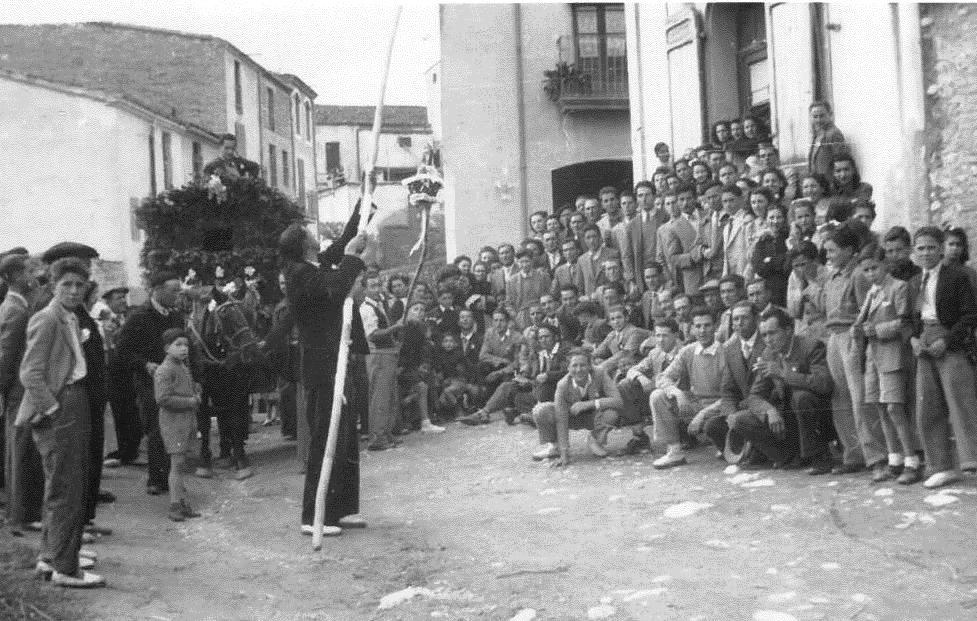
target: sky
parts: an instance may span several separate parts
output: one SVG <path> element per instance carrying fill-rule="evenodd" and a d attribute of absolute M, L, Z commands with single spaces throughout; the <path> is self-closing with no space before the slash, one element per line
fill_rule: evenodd
<path fill-rule="evenodd" d="M 195 0 L 43 0 L 0 0 L 0 23 L 52 23 L 108 21 L 213 35 L 227 40 L 269 70 L 297 75 L 319 93 L 315 103 L 343 105 L 376 105 L 385 55 L 396 11 L 396 3 L 334 2 L 307 0 L 236 0 L 222 2 Z M 412 2 L 403 8 L 397 34 L 384 103 L 395 105 L 423 105 L 427 103 L 424 72 L 439 59 L 438 5 L 434 3 Z"/>

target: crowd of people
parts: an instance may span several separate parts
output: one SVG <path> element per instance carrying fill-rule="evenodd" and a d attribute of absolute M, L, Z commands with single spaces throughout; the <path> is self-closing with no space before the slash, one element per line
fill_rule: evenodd
<path fill-rule="evenodd" d="M 967 235 L 961 228 L 872 229 L 876 215 L 871 186 L 860 178 L 857 163 L 826 102 L 811 103 L 812 142 L 807 166 L 781 167 L 778 151 L 755 118 L 715 123 L 712 141 L 673 160 L 667 144 L 655 146 L 660 165 L 649 180 L 624 189 L 607 186 L 553 212 L 531 213 L 527 238 L 454 258 L 430 282 L 418 283 L 408 297 L 409 278 L 369 271 L 364 276 L 366 299 L 361 309 L 369 347 L 369 449 L 395 447 L 397 434 L 412 428 L 437 432 L 449 420 L 475 426 L 498 420 L 537 427 L 541 444 L 532 458 L 569 464 L 569 430 L 586 430 L 590 453 L 606 456 L 608 432 L 619 427 L 631 430 L 626 453 L 657 451 L 656 469 L 687 464 L 692 446 L 707 440 L 721 459 L 748 468 L 806 469 L 810 475 L 870 473 L 872 480 L 940 487 L 977 468 L 977 397 L 974 380 L 977 272 L 965 265 L 969 258 Z"/>
<path fill-rule="evenodd" d="M 300 531 L 312 535 L 318 480 L 330 425 L 344 299 L 354 298 L 349 364 L 333 468 L 326 489 L 325 536 L 359 526 L 359 451 L 395 448 L 407 432 L 442 433 L 448 423 L 528 425 L 537 428 L 540 445 L 530 457 L 564 467 L 570 463 L 570 430 L 585 430 L 589 452 L 604 458 L 611 430 L 626 429 L 628 454 L 655 453 L 655 469 L 686 465 L 698 443 L 710 443 L 718 459 L 747 468 L 805 469 L 809 475 L 849 475 L 870 469 L 872 481 L 941 487 L 977 470 L 977 272 L 970 268 L 967 236 L 961 228 L 873 229 L 876 205 L 827 103 L 810 104 L 813 137 L 807 169 L 781 168 L 776 148 L 755 118 L 714 124 L 713 141 L 673 161 L 668 145 L 655 146 L 661 166 L 633 188 L 603 187 L 552 213 L 531 213 L 528 238 L 457 257 L 423 283 L 364 264 L 371 242 L 358 232 L 359 205 L 341 235 L 325 251 L 302 225 L 291 225 L 280 237 L 280 303 L 263 296 L 252 268 L 239 274 L 154 271 L 146 276 L 148 301 L 130 310 L 125 287 L 99 292 L 90 274 L 95 248 L 63 243 L 34 258 L 22 247 L 0 255 L 0 385 L 8 523 L 15 532 L 42 531 L 37 573 L 68 587 L 102 586 L 106 580 L 90 570 L 98 555 L 82 543 L 111 532 L 94 524 L 97 504 L 115 499 L 100 487 L 102 467 L 147 466 L 147 493 L 170 496 L 165 515 L 174 522 L 196 517 L 183 474 L 191 461 L 202 479 L 223 468 L 242 481 L 254 473 L 246 448 L 258 399 L 266 404 L 268 424 L 280 419 L 284 438 L 297 441 L 306 473 Z M 113 415 L 117 450 L 104 455 L 105 406 Z M 210 449 L 212 418 L 217 417 L 218 457 Z M 139 461 L 144 439 L 148 462 Z"/>

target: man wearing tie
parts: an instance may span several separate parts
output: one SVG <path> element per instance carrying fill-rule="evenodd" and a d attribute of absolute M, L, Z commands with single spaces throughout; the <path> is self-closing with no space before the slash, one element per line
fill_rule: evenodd
<path fill-rule="evenodd" d="M 547 268 L 548 274 L 552 277 L 558 266 L 564 264 L 564 259 L 559 246 L 559 239 L 556 232 L 552 231 L 545 231 L 542 236 L 542 241 L 544 248 L 544 256 L 547 262 Z"/>
<path fill-rule="evenodd" d="M 699 218 L 696 217 L 696 201 L 694 189 L 689 184 L 680 187 L 676 193 L 677 204 L 681 212 L 681 216 L 677 218 L 669 229 L 666 241 L 666 255 L 675 273 L 677 282 L 689 296 L 697 294 L 703 278 L 703 242 L 701 235 Z"/>
<path fill-rule="evenodd" d="M 774 307 L 761 314 L 760 334 L 765 344 L 764 351 L 753 366 L 754 380 L 744 408 L 729 417 L 729 427 L 748 441 L 775 465 L 793 467 L 808 465 L 811 476 L 831 472 L 831 460 L 828 444 L 833 435 L 831 409 L 832 379 L 827 367 L 825 345 L 818 340 L 794 334 L 793 320 L 782 308 Z"/>
<path fill-rule="evenodd" d="M 582 296 L 588 299 L 592 296 L 598 286 L 598 278 L 602 271 L 604 261 L 619 259 L 620 255 L 617 250 L 604 246 L 601 231 L 597 225 L 590 224 L 584 228 L 584 239 L 588 250 L 577 260 L 578 274 L 578 280 L 577 284 Z"/>
<path fill-rule="evenodd" d="M 746 407 L 745 402 L 750 393 L 754 377 L 753 367 L 764 348 L 764 342 L 759 333 L 757 323 L 758 313 L 748 301 L 742 301 L 737 303 L 730 309 L 734 334 L 723 344 L 726 362 L 721 381 L 721 397 L 719 410 L 713 410 L 697 415 L 689 425 L 689 435 L 695 435 L 704 431 L 721 455 L 725 448 L 729 430 L 728 421 L 730 416 Z M 708 413 L 713 417 L 707 418 Z"/>
<path fill-rule="evenodd" d="M 644 292 L 645 284 L 641 278 L 645 269 L 656 261 L 658 233 L 660 226 L 669 220 L 668 213 L 654 207 L 654 192 L 651 183 L 647 181 L 642 181 L 637 184 L 635 191 L 639 214 L 627 226 L 624 238 L 626 243 L 621 248 L 625 279 L 635 282 L 639 292 Z"/>

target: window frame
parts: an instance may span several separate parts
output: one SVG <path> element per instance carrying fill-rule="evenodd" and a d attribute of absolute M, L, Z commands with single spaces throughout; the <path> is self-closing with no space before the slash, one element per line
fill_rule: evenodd
<path fill-rule="evenodd" d="M 278 179 L 277 156 L 274 144 L 268 144 L 268 151 L 269 162 L 268 171 L 268 185 L 274 187 L 278 185 Z"/>
<path fill-rule="evenodd" d="M 267 120 L 269 131 L 276 131 L 275 121 L 274 98 L 274 88 L 269 86 L 266 90 L 267 98 L 267 106 L 268 116 Z"/>

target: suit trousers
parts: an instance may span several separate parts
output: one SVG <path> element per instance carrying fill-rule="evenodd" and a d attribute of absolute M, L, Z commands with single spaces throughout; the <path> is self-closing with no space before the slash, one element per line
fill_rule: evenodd
<path fill-rule="evenodd" d="M 864 407 L 864 376 L 859 357 L 852 352 L 854 345 L 849 332 L 845 330 L 830 333 L 827 343 L 827 362 L 833 382 L 832 405 L 833 423 L 843 450 L 843 463 L 848 464 L 874 464 L 887 458 L 880 416 L 875 408 Z"/>
<path fill-rule="evenodd" d="M 357 433 L 357 415 L 351 406 L 347 405 L 342 408 L 331 475 L 326 487 L 324 525 L 338 525 L 340 518 L 359 513 L 359 447 Z M 305 386 L 306 414 L 311 434 L 309 452 L 304 485 L 301 522 L 304 526 L 313 524 L 315 509 L 315 499 L 330 426 L 334 386 L 330 383 Z M 348 403 L 354 390 L 363 389 L 351 386 L 356 376 L 350 373 L 347 378 L 345 395 Z M 324 373 L 325 377 L 334 377 L 334 373 Z"/>
<path fill-rule="evenodd" d="M 974 367 L 961 351 L 948 351 L 942 358 L 936 359 L 926 356 L 917 357 L 916 391 L 917 401 L 917 416 L 927 463 L 927 470 L 931 473 L 953 470 L 957 461 L 962 469 L 977 469 L 977 387 Z"/>
<path fill-rule="evenodd" d="M 170 467 L 170 460 L 163 443 L 159 425 L 159 413 L 154 394 L 154 386 L 147 373 L 134 374 L 134 380 L 140 416 L 143 428 L 143 432 L 147 438 L 147 448 L 148 472 L 147 486 L 154 486 L 164 489 L 168 488 L 168 478 Z"/>
<path fill-rule="evenodd" d="M 281 423 L 281 432 L 283 436 L 289 436 L 293 437 L 297 435 L 297 393 L 297 383 L 278 378 L 277 389 L 279 396 L 279 403 Z"/>
<path fill-rule="evenodd" d="M 617 384 L 623 403 L 621 414 L 618 424 L 622 426 L 644 426 L 652 416 L 649 405 L 649 396 L 637 380 L 624 379 Z"/>
<path fill-rule="evenodd" d="M 108 377 L 108 395 L 114 423 L 117 446 L 117 450 L 111 456 L 116 458 L 123 462 L 135 461 L 138 457 L 142 434 L 138 407 L 131 377 L 128 373 L 114 373 L 110 371 Z"/>
<path fill-rule="evenodd" d="M 569 430 L 590 430 L 593 437 L 602 443 L 606 442 L 607 436 L 616 425 L 619 414 L 616 409 L 605 408 L 598 411 L 590 410 L 577 416 L 569 416 Z M 556 407 L 554 402 L 545 402 L 537 405 L 533 410 L 533 416 L 538 432 L 540 444 L 557 443 Z"/>
<path fill-rule="evenodd" d="M 104 397 L 89 398 L 90 426 L 88 450 L 89 456 L 88 481 L 85 498 L 86 508 L 86 520 L 91 521 L 95 519 L 97 503 L 97 498 L 100 487 L 104 457 L 105 402 Z"/>
<path fill-rule="evenodd" d="M 251 413 L 249 402 L 249 385 L 253 370 L 247 366 L 226 367 L 222 365 L 212 368 L 207 377 L 209 397 L 218 417 L 222 447 L 226 439 L 233 459 L 239 460 L 245 457 L 244 447 L 250 431 Z M 222 419 L 224 424 L 220 426 Z"/>
<path fill-rule="evenodd" d="M 34 439 L 41 456 L 45 475 L 43 521 L 40 558 L 49 563 L 60 573 L 73 574 L 78 571 L 78 558 L 86 516 L 85 498 L 88 475 L 88 449 L 90 426 L 88 395 L 84 387 L 75 384 L 64 387 L 58 398 L 60 408 L 52 420 L 50 426 L 32 429 Z"/>
<path fill-rule="evenodd" d="M 671 397 L 665 389 L 655 389 L 648 398 L 654 422 L 654 436 L 656 441 L 669 445 L 681 444 L 681 436 L 680 425 L 689 423 L 699 412 L 708 407 L 713 408 L 718 408 L 719 404 L 718 398 L 699 399 L 684 391 L 681 397 L 677 398 Z"/>
<path fill-rule="evenodd" d="M 366 365 L 368 381 L 369 399 L 368 429 L 371 443 L 392 441 L 395 422 L 399 419 L 400 402 L 397 375 L 398 351 L 391 350 L 372 352 L 366 356 Z"/>
<path fill-rule="evenodd" d="M 42 515 L 44 480 L 44 472 L 40 454 L 35 444 L 30 426 L 17 427 L 14 423 L 21 399 L 18 387 L 18 396 L 9 393 L 4 401 L 6 411 L 5 418 L 5 485 L 7 492 L 7 521 L 15 528 L 33 522 L 41 521 Z"/>

